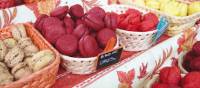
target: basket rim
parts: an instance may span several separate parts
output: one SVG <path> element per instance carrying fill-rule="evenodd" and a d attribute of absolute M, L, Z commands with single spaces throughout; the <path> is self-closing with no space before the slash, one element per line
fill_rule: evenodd
<path fill-rule="evenodd" d="M 42 41 L 44 41 L 44 45 L 45 43 L 49 48 L 50 50 L 54 52 L 55 56 L 54 60 L 48 65 L 46 66 L 42 69 L 36 72 L 34 72 L 30 75 L 21 79 L 14 81 L 8 84 L 6 84 L 0 85 L 0 87 L 3 86 L 15 85 L 20 83 L 24 83 L 32 80 L 35 76 L 40 75 L 45 71 L 51 69 L 51 67 L 58 63 L 60 63 L 60 56 L 58 52 L 46 41 L 48 40 L 45 40 L 39 32 L 29 23 L 23 23 L 23 24 L 32 28 L 28 29 L 29 30 L 31 30 L 39 36 Z M 8 25 L 6 28 L 0 29 L 3 30 L 10 30 Z"/>
<path fill-rule="evenodd" d="M 152 34 L 157 32 L 157 30 L 156 29 L 151 31 L 141 32 L 128 31 L 123 29 L 117 28 L 116 31 L 118 32 L 122 32 L 128 34 L 142 34 L 140 35 L 147 34 Z"/>
<path fill-rule="evenodd" d="M 97 59 L 97 56 L 93 57 L 86 57 L 88 58 L 80 57 L 73 57 L 61 54 L 62 59 L 65 60 L 70 61 L 68 60 L 73 61 L 88 61 Z"/>

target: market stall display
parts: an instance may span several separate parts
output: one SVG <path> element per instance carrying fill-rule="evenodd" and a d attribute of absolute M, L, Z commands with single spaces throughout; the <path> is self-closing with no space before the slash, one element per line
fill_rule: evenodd
<path fill-rule="evenodd" d="M 120 80 L 122 79 L 131 78 L 135 79 L 129 83 L 127 79 L 125 84 L 128 84 L 128 86 L 139 88 L 143 88 L 145 84 L 151 80 L 153 75 L 157 74 L 163 67 L 170 66 L 178 66 L 177 63 L 180 52 L 181 52 L 188 49 L 187 47 L 191 47 L 193 43 L 197 40 L 195 39 L 196 31 L 193 29 L 189 29 L 189 30 L 174 37 L 170 38 L 163 42 L 147 50 L 141 54 L 137 54 L 130 57 L 121 61 L 118 63 L 97 73 L 96 75 L 92 75 L 87 78 L 87 76 L 82 77 L 86 79 L 77 83 L 70 83 L 68 84 L 69 86 L 62 84 L 61 81 L 68 80 L 69 80 L 68 77 L 72 77 L 71 79 L 75 81 L 82 80 L 81 76 L 77 77 L 73 75 L 67 74 L 59 79 L 55 86 L 57 88 L 59 88 L 59 84 L 60 86 L 69 87 L 86 87 L 91 88 L 100 86 L 103 87 L 108 87 L 113 88 L 118 87 L 122 83 L 123 85 L 123 81 Z M 128 75 L 126 76 L 122 74 L 123 75 L 118 75 L 118 71 L 119 72 L 127 74 L 132 71 L 133 69 L 134 71 L 132 75 L 133 76 Z M 102 85 L 102 82 L 109 82 L 109 84 Z M 62 73 L 60 76 L 63 75 Z"/>
<path fill-rule="evenodd" d="M 198 56 L 199 46 L 199 42 L 195 43 L 199 37 L 199 22 L 195 22 L 199 19 L 198 1 L 184 0 L 146 0 L 145 2 L 142 0 L 122 0 L 98 0 L 48 0 L 24 0 L 27 4 L 11 8 L 0 10 L 0 27 L 2 28 L 0 31 L 0 48 L 1 52 L 0 57 L 0 73 L 2 74 L 0 77 L 1 83 L 0 87 L 14 87 L 19 88 L 23 87 L 44 88 L 73 88 L 71 87 L 80 88 L 118 88 L 143 88 L 176 87 L 180 88 L 185 87 L 198 88 L 197 84 L 199 80 L 197 80 L 191 84 L 191 80 L 199 76 L 199 72 L 193 72 L 199 70 L 199 60 Z M 8 2 L 3 2 L 2 8 L 6 8 L 13 5 L 10 1 Z M 162 35 L 168 25 L 167 35 L 174 36 L 173 38 L 166 35 Z M 111 1 L 117 3 L 117 5 L 111 5 Z M 170 8 L 176 6 L 177 8 L 171 11 Z M 169 2 L 164 4 L 159 2 Z M 62 63 L 60 63 L 60 55 L 61 57 Z M 128 4 L 131 6 L 123 5 L 123 4 Z M 171 7 L 167 9 L 170 5 Z"/>

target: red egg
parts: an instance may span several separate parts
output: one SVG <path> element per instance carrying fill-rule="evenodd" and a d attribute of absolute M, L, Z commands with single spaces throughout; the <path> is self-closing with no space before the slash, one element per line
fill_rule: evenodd
<path fill-rule="evenodd" d="M 75 23 L 70 17 L 66 16 L 65 16 L 64 20 L 63 20 L 66 28 L 74 29 L 75 25 Z"/>
<path fill-rule="evenodd" d="M 118 18 L 118 15 L 116 13 L 112 12 L 110 13 L 106 13 L 104 20 L 105 24 L 106 27 L 114 30 L 117 28 L 117 24 L 118 20 L 117 22 Z"/>
<path fill-rule="evenodd" d="M 78 40 L 76 36 L 70 34 L 66 34 L 68 35 L 65 35 L 61 37 L 57 40 L 56 45 L 55 45 L 57 50 L 61 53 L 65 55 L 72 56 L 76 54 L 78 49 Z"/>
<path fill-rule="evenodd" d="M 104 17 L 106 13 L 105 13 L 104 9 L 103 9 L 99 7 L 93 7 L 93 8 L 89 10 L 87 14 L 95 14 L 97 17 L 104 18 Z"/>
<path fill-rule="evenodd" d="M 105 47 L 108 42 L 112 37 L 115 38 L 116 38 L 115 30 L 114 32 L 113 30 L 108 28 L 105 28 L 101 30 L 97 33 L 97 38 L 98 42 L 102 48 L 106 48 Z"/>
<path fill-rule="evenodd" d="M 74 29 L 73 33 L 76 37 L 77 35 L 78 40 L 79 39 L 83 36 L 89 34 L 89 30 L 88 29 L 85 25 L 81 24 L 79 25 Z"/>
<path fill-rule="evenodd" d="M 81 55 L 85 57 L 92 57 L 96 56 L 101 52 L 99 47 L 98 46 L 97 42 L 94 37 L 93 37 L 89 35 L 85 35 L 87 36 L 83 36 L 80 41 L 79 43 L 79 47 Z"/>
<path fill-rule="evenodd" d="M 103 19 L 99 17 L 94 14 L 87 14 L 84 18 L 84 20 L 87 26 L 91 28 L 95 31 L 99 31 L 100 29 L 104 28 L 104 24 Z"/>
<path fill-rule="evenodd" d="M 81 18 L 84 14 L 84 10 L 82 6 L 78 4 L 71 6 L 70 9 L 69 14 L 72 16 L 70 17 Z"/>
<path fill-rule="evenodd" d="M 159 73 L 160 77 L 160 82 L 167 84 L 176 85 L 178 85 L 181 79 L 181 75 L 180 71 L 177 67 L 173 66 L 175 67 L 166 67 L 160 70 L 160 75 Z"/>
<path fill-rule="evenodd" d="M 51 10 L 50 16 L 60 18 L 58 19 L 63 19 L 66 15 L 68 12 L 68 6 L 60 6 L 56 8 L 52 11 Z"/>

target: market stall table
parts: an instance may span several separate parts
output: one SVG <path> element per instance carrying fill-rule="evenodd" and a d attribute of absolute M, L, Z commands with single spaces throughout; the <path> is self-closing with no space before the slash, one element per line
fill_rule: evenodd
<path fill-rule="evenodd" d="M 85 80 L 89 79 L 90 77 L 95 75 L 99 73 L 100 72 L 104 71 L 105 69 L 110 67 L 109 65 L 108 67 L 101 69 L 100 69 L 96 72 L 92 74 L 88 75 L 78 75 L 72 74 L 68 72 L 64 69 L 61 67 L 60 66 L 59 72 L 57 76 L 57 79 L 55 84 L 53 88 L 71 88 L 76 85 L 84 81 Z M 119 63 L 124 60 L 131 56 L 135 56 L 133 55 L 138 56 L 140 53 L 141 55 L 143 51 L 139 52 L 125 52 L 125 51 L 122 53 L 121 60 Z M 171 37 L 168 37 L 170 36 L 164 35 L 159 39 L 158 43 L 160 43 L 165 40 Z"/>

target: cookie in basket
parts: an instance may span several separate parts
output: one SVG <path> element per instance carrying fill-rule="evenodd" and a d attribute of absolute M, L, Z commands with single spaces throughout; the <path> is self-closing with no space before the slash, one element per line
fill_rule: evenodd
<path fill-rule="evenodd" d="M 6 38 L 8 39 L 4 39 L 3 41 L 7 48 L 10 49 L 17 45 L 17 41 L 13 38 Z"/>
<path fill-rule="evenodd" d="M 26 30 L 23 24 L 20 24 L 16 25 L 11 25 L 11 29 L 13 29 L 11 31 L 13 38 L 17 40 L 17 41 L 21 39 L 22 38 L 26 38 L 27 36 Z"/>
<path fill-rule="evenodd" d="M 15 66 L 21 62 L 23 61 L 24 55 L 24 51 L 20 48 L 18 47 L 20 46 L 16 46 L 14 47 L 6 54 L 5 58 L 5 62 L 7 65 L 7 66 L 11 68 Z"/>
<path fill-rule="evenodd" d="M 32 74 L 32 71 L 26 63 L 22 62 L 16 65 L 16 66 L 12 68 L 11 72 L 14 76 L 16 80 L 20 79 L 24 77 L 26 77 Z"/>
<path fill-rule="evenodd" d="M 5 57 L 7 52 L 8 52 L 8 50 L 5 44 L 1 39 L 0 41 L 0 50 L 1 48 L 0 53 L 1 51 L 0 56 L 0 61 L 3 61 Z"/>
<path fill-rule="evenodd" d="M 33 56 L 33 54 L 37 53 L 39 51 L 38 47 L 35 46 L 32 42 L 30 38 L 21 38 L 18 42 L 18 44 L 20 47 L 21 48 L 24 50 L 25 54 L 25 56 Z"/>
<path fill-rule="evenodd" d="M 26 58 L 27 60 L 26 61 L 31 69 L 33 69 L 34 72 L 38 71 L 46 66 L 51 62 L 52 62 L 52 61 L 54 57 L 54 55 L 52 51 L 48 50 L 44 50 L 40 51 L 35 54 L 34 54 L 32 58 Z"/>
<path fill-rule="evenodd" d="M 5 64 L 1 62 L 0 63 L 0 75 L 1 73 L 0 78 L 0 84 L 5 84 L 10 83 L 14 81 L 14 78 L 9 71 L 9 70 Z"/>
<path fill-rule="evenodd" d="M 1 63 L 0 64 L 0 74 L 1 72 L 0 81 L 0 87 L 3 88 L 7 87 L 12 88 L 21 88 L 25 86 L 34 87 L 32 88 L 39 87 L 44 87 L 47 85 L 52 86 L 55 81 L 56 74 L 58 70 L 59 66 L 59 54 L 51 47 L 47 41 L 43 39 L 39 33 L 29 24 L 15 24 L 17 25 L 12 25 L 0 30 L 1 39 L 0 44 L 1 44 L 1 57 L 4 57 Z M 29 66 L 25 59 L 27 58 L 36 58 L 30 63 L 34 63 L 33 67 Z M 48 82 L 44 81 L 37 82 L 36 85 L 34 81 L 43 80 L 47 80 L 48 79 Z M 5 51 L 4 47 L 6 47 L 5 57 L 3 51 Z M 49 79 L 49 77 L 46 77 L 48 73 L 48 75 L 52 79 Z M 41 53 L 41 52 L 45 52 L 46 53 Z M 46 85 L 41 85 L 41 84 L 45 84 Z M 6 36 L 4 37 L 1 36 Z"/>

